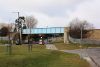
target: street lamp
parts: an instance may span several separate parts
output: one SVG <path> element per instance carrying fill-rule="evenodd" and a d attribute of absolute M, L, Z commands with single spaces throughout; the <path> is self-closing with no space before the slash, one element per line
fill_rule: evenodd
<path fill-rule="evenodd" d="M 28 51 L 31 52 L 32 50 L 32 27 L 31 23 L 32 23 L 30 18 L 29 28 L 28 26 L 29 30 L 28 39 Z"/>
<path fill-rule="evenodd" d="M 82 43 L 82 38 L 83 30 L 82 32 L 83 28 L 81 25 L 81 45 Z"/>
<path fill-rule="evenodd" d="M 80 49 L 81 47 L 80 51 L 81 50 L 80 54 L 80 58 L 82 58 L 82 45 L 83 33 L 83 24 L 81 24 L 80 31 L 81 32 L 80 35 L 81 33 L 80 37 L 81 35 L 80 40 Z"/>
<path fill-rule="evenodd" d="M 11 12 L 13 13 L 17 13 L 18 17 L 19 18 L 15 20 L 16 24 L 16 25 L 18 28 L 18 32 L 20 33 L 19 36 L 19 40 L 18 41 L 20 42 L 18 42 L 21 46 L 21 38 L 22 40 L 21 36 L 21 32 L 20 28 L 19 28 L 21 24 L 20 24 L 19 20 L 20 22 L 19 17 L 19 13 L 21 12 Z"/>
<path fill-rule="evenodd" d="M 11 35 L 11 31 L 12 30 L 8 29 L 9 30 L 8 35 L 9 43 L 8 44 L 4 44 L 8 47 L 6 49 L 8 54 L 10 55 L 12 51 L 12 47 L 11 38 L 10 33 Z M 10 28 L 9 24 L 8 27 L 9 28 Z"/>

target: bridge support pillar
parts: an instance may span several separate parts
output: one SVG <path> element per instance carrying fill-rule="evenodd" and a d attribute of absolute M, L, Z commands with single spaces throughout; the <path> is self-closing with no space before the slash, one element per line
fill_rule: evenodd
<path fill-rule="evenodd" d="M 68 28 L 66 26 L 64 29 L 64 43 L 67 44 L 69 43 L 68 38 Z"/>

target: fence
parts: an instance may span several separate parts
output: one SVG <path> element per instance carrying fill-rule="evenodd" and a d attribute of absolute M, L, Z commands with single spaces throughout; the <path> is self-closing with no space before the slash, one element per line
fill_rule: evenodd
<path fill-rule="evenodd" d="M 89 44 L 93 44 L 100 45 L 100 40 L 87 39 L 81 39 L 83 40 L 79 39 L 78 39 L 70 37 L 69 36 L 69 41 L 73 42 L 71 43 L 76 43 Z"/>

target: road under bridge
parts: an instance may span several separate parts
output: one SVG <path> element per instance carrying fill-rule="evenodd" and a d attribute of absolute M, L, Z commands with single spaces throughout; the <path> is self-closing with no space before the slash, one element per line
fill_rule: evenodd
<path fill-rule="evenodd" d="M 39 28 L 27 29 L 23 29 L 23 30 L 22 34 L 25 35 L 33 35 L 34 38 L 40 38 L 45 37 L 43 38 L 54 37 L 63 35 L 64 41 L 64 43 L 68 43 L 68 28 L 66 27 L 49 27 L 47 28 Z"/>

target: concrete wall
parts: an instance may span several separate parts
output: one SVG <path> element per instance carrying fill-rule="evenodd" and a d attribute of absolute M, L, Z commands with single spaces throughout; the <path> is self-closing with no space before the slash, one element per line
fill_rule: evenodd
<path fill-rule="evenodd" d="M 69 43 L 68 38 L 68 28 L 66 26 L 64 29 L 64 43 L 67 44 Z"/>

